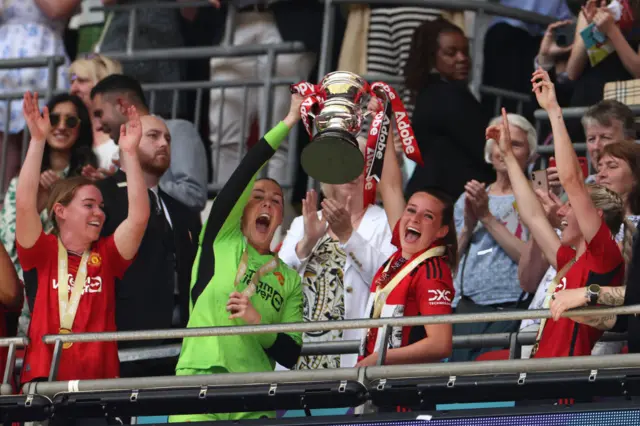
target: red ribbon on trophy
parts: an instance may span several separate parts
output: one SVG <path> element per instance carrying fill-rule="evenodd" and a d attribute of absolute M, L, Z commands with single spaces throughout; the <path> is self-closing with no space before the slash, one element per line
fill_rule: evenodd
<path fill-rule="evenodd" d="M 306 82 L 300 82 L 290 86 L 291 92 L 301 95 L 304 99 L 301 105 L 301 117 L 306 130 L 310 137 L 312 135 L 312 131 L 309 119 L 309 113 L 312 112 L 316 105 L 321 107 L 324 104 L 325 94 L 320 85 L 316 85 Z"/>
<path fill-rule="evenodd" d="M 382 110 L 376 114 L 370 126 L 365 155 L 365 168 L 366 175 L 364 189 L 364 206 L 375 203 L 376 197 L 376 187 L 381 178 L 386 144 L 390 130 L 390 115 L 394 116 L 397 130 L 402 142 L 403 150 L 406 156 L 419 165 L 423 167 L 423 160 L 405 107 L 398 93 L 390 86 L 383 82 L 375 82 L 370 87 L 370 94 L 383 102 L 384 106 Z"/>

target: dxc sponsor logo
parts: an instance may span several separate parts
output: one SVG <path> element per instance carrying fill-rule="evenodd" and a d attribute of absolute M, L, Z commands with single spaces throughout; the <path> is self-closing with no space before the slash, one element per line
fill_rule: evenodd
<path fill-rule="evenodd" d="M 433 304 L 451 304 L 451 291 L 447 290 L 441 290 L 435 289 L 437 290 L 431 290 L 427 291 L 433 296 L 428 299 Z"/>

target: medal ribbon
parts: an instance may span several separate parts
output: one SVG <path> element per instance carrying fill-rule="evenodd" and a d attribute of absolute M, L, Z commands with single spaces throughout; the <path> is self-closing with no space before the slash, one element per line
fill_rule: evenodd
<path fill-rule="evenodd" d="M 279 259 L 276 254 L 274 257 L 259 268 L 254 274 L 246 288 L 241 293 L 249 298 L 254 295 L 257 290 L 257 284 L 262 277 L 274 271 L 278 267 Z M 248 250 L 246 247 L 243 252 L 236 276 L 234 282 L 234 287 L 237 287 L 240 282 L 246 274 L 248 267 Z"/>
<path fill-rule="evenodd" d="M 569 262 L 558 272 L 549 285 L 545 299 L 543 303 L 543 309 L 549 309 L 551 299 L 559 283 L 566 275 L 570 269 L 577 260 L 573 259 Z M 536 341 L 533 346 L 530 357 L 532 358 L 538 350 L 540 341 L 542 337 L 543 331 L 546 324 L 547 318 L 542 318 L 540 324 L 536 337 Z"/>
<path fill-rule="evenodd" d="M 68 265 L 68 253 L 61 240 L 58 238 L 58 298 L 59 306 L 60 334 L 70 334 L 84 288 L 87 276 L 87 268 L 90 252 L 86 250 L 83 254 L 74 281 L 74 285 L 69 296 L 69 282 Z M 71 346 L 71 343 L 66 343 L 62 346 L 66 349 Z"/>
<path fill-rule="evenodd" d="M 403 266 L 395 275 L 389 283 L 383 287 L 378 284 L 374 299 L 374 307 L 372 317 L 372 319 L 376 319 L 380 318 L 385 303 L 388 296 L 405 277 L 417 266 L 424 261 L 433 257 L 443 256 L 446 251 L 446 246 L 437 246 L 425 251 Z M 386 273 L 391 264 L 395 261 L 392 259 L 387 265 L 382 274 Z"/>

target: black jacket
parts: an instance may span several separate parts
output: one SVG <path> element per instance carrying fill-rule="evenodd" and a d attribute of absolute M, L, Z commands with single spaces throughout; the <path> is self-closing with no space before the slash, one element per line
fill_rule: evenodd
<path fill-rule="evenodd" d="M 201 226 L 199 215 L 190 211 L 187 207 L 160 190 L 159 194 L 165 205 L 171 219 L 173 238 L 175 249 L 175 259 L 179 294 L 177 299 L 174 294 L 173 267 L 167 260 L 169 250 L 163 238 L 164 218 L 155 213 L 155 206 L 151 204 L 151 213 L 148 225 L 136 258 L 121 280 L 116 280 L 116 323 L 119 331 L 158 329 L 171 328 L 175 303 L 180 305 L 180 327 L 186 327 L 189 310 L 189 293 L 191 270 L 197 250 L 197 243 Z M 106 219 L 101 235 L 111 235 L 128 215 L 128 197 L 125 174 L 120 170 L 113 176 L 98 183 L 104 199 Z M 132 347 L 156 345 L 161 342 L 155 341 L 146 342 L 123 342 L 120 347 Z"/>
<path fill-rule="evenodd" d="M 407 186 L 406 191 L 407 196 L 427 186 L 440 188 L 455 200 L 464 192 L 464 186 L 469 180 L 475 179 L 486 184 L 495 181 L 495 173 L 491 165 L 487 164 L 484 159 L 485 131 L 489 119 L 481 105 L 467 88 L 466 84 L 445 81 L 436 74 L 431 74 L 427 86 L 418 93 L 412 118 L 412 125 L 424 162 L 424 167 L 417 166 Z"/>

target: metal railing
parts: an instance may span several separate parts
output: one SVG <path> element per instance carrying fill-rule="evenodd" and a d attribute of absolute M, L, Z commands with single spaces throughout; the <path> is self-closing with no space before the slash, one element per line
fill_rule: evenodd
<path fill-rule="evenodd" d="M 297 333 L 313 331 L 382 328 L 382 334 L 377 350 L 378 356 L 377 365 L 382 365 L 386 355 L 386 343 L 393 327 L 418 326 L 433 324 L 450 324 L 480 322 L 513 321 L 525 319 L 534 319 L 551 318 L 550 310 L 517 310 L 519 311 L 440 315 L 428 316 L 348 320 L 241 326 L 207 327 L 180 329 L 93 333 L 54 335 L 46 335 L 42 337 L 44 344 L 55 344 L 49 377 L 50 382 L 55 381 L 57 374 L 64 343 L 107 341 L 127 341 L 160 340 L 190 337 L 202 337 L 296 332 Z M 584 308 L 566 312 L 561 316 L 566 318 L 592 316 L 617 315 L 626 315 L 640 313 L 640 305 L 635 305 L 611 308 Z"/>

